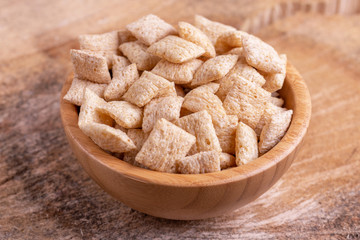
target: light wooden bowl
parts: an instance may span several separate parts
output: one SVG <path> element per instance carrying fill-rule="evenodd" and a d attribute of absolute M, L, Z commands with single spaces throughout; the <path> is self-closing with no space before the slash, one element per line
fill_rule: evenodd
<path fill-rule="evenodd" d="M 77 107 L 62 99 L 69 88 L 71 83 L 71 75 L 62 88 L 60 110 L 63 124 L 67 138 L 73 151 L 85 170 L 98 185 L 115 198 L 130 207 L 139 211 L 153 216 L 171 219 L 186 220 L 204 219 L 221 215 L 239 208 L 254 200 L 268 190 L 283 175 L 293 162 L 295 156 L 298 151 L 309 124 L 311 113 L 311 101 L 307 86 L 298 72 L 292 65 L 288 63 L 287 70 L 287 76 L 280 94 L 285 99 L 286 107 L 294 110 L 292 122 L 285 136 L 274 148 L 259 158 L 245 165 L 228 169 L 215 173 L 187 175 L 163 173 L 144 169 L 133 166 L 107 153 L 101 149 L 78 128 L 78 116 Z"/>

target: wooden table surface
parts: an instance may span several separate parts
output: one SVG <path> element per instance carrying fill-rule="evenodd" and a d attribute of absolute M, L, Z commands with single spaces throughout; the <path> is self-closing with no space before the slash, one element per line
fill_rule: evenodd
<path fill-rule="evenodd" d="M 210 1 L 173 0 L 125 1 L 70 0 L 56 1 L 34 0 L 2 0 L 0 4 L 0 195 L 0 239 L 188 239 L 192 238 L 211 239 L 360 239 L 360 21 L 360 0 L 276 1 L 236 1 L 232 0 Z M 91 180 L 76 160 L 67 143 L 59 115 L 59 96 L 62 85 L 71 69 L 69 49 L 78 47 L 76 36 L 85 33 L 98 33 L 122 28 L 128 23 L 148 13 L 154 13 L 173 24 L 180 20 L 190 21 L 195 13 L 253 32 L 274 46 L 279 52 L 287 54 L 290 61 L 296 66 L 307 82 L 312 98 L 313 110 L 311 123 L 302 149 L 290 169 L 276 185 L 254 202 L 228 215 L 201 221 L 174 221 L 155 218 L 138 212 L 113 199 Z"/>

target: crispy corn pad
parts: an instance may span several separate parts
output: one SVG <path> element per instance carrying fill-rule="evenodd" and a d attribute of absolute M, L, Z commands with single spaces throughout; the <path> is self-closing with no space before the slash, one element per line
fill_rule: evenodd
<path fill-rule="evenodd" d="M 176 168 L 178 173 L 187 174 L 193 174 L 208 173 L 220 171 L 220 153 L 216 151 L 208 151 L 204 152 L 201 152 L 184 158 L 179 161 L 177 161 L 177 166 Z"/>
<path fill-rule="evenodd" d="M 118 46 L 122 44 L 122 43 L 134 41 L 138 40 L 134 37 L 130 31 L 126 29 L 121 29 L 123 30 L 119 30 L 118 33 L 119 42 Z"/>
<path fill-rule="evenodd" d="M 230 154 L 222 152 L 221 154 L 220 152 L 220 166 L 221 170 L 236 166 L 236 161 L 234 156 Z"/>
<path fill-rule="evenodd" d="M 113 32 L 109 32 L 101 34 L 95 34 L 89 35 L 91 34 L 80 35 L 78 39 L 80 44 L 80 49 L 82 50 L 103 51 L 107 51 L 111 50 L 115 51 L 118 49 L 120 42 L 119 43 L 118 31 L 111 31 Z"/>
<path fill-rule="evenodd" d="M 252 128 L 241 122 L 239 122 L 236 132 L 236 140 L 235 138 L 236 146 L 236 162 L 237 166 L 245 164 L 257 158 L 258 156 L 258 141 L 257 136 L 255 132 Z"/>
<path fill-rule="evenodd" d="M 147 52 L 154 55 L 173 63 L 182 63 L 198 57 L 204 54 L 205 50 L 201 47 L 193 43 L 176 36 L 168 36 L 151 45 L 147 50 Z"/>
<path fill-rule="evenodd" d="M 129 59 L 131 63 L 136 63 L 138 70 L 150 70 L 157 64 L 160 59 L 160 58 L 151 54 L 147 52 L 147 46 L 142 43 L 141 43 L 137 41 L 133 42 L 126 42 L 122 44 L 121 44 L 119 48 L 124 55 Z"/>
<path fill-rule="evenodd" d="M 132 34 L 134 36 L 140 41 L 148 46 L 171 34 L 176 34 L 176 29 L 172 26 L 157 16 L 152 14 L 149 14 L 132 23 L 128 24 L 126 27 Z"/>
<path fill-rule="evenodd" d="M 202 61 L 198 59 L 194 59 L 187 62 L 181 64 L 173 63 L 167 61 L 163 59 L 162 58 L 152 70 L 151 72 L 163 77 L 170 81 L 174 82 L 176 84 L 186 84 L 191 82 L 193 78 L 193 76 L 196 70 L 201 66 L 203 62 Z"/>
<path fill-rule="evenodd" d="M 118 56 L 114 55 L 112 59 L 112 77 L 115 78 L 119 78 L 121 76 L 122 70 L 126 67 L 131 64 L 129 60 L 125 57 L 121 56 Z"/>
<path fill-rule="evenodd" d="M 231 49 L 235 48 L 242 47 L 242 40 L 244 35 L 249 35 L 245 32 L 241 31 L 227 31 L 229 32 L 224 32 L 219 35 L 215 44 L 215 48 L 217 53 L 221 54 L 231 50 Z"/>
<path fill-rule="evenodd" d="M 153 128 L 155 124 L 159 119 L 163 118 L 171 122 L 174 121 L 180 117 L 180 110 L 182 105 L 183 99 L 182 97 L 174 96 L 168 97 L 162 97 L 151 100 L 148 104 L 145 105 L 144 112 L 144 116 L 142 126 L 143 132 L 150 132 Z"/>
<path fill-rule="evenodd" d="M 73 64 L 74 68 L 75 76 L 78 78 L 91 81 L 97 83 L 108 83 L 112 80 L 109 72 L 106 58 L 98 54 L 94 53 L 90 53 L 89 51 L 77 50 L 72 49 L 70 52 L 71 56 L 71 60 Z"/>
<path fill-rule="evenodd" d="M 263 87 L 266 90 L 270 92 L 274 92 L 282 88 L 286 75 L 287 56 L 285 54 L 281 54 L 280 56 L 281 62 L 281 72 L 279 73 L 265 73 L 264 76 L 266 80 L 266 82 Z"/>
<path fill-rule="evenodd" d="M 215 48 L 214 47 L 210 40 L 201 30 L 190 24 L 185 22 L 180 22 L 178 23 L 179 31 L 179 36 L 184 39 L 193 43 L 201 47 L 206 51 L 203 55 L 205 57 L 211 58 L 216 56 Z"/>
<path fill-rule="evenodd" d="M 215 129 L 221 148 L 223 152 L 231 154 L 235 154 L 235 138 L 236 130 L 238 123 L 238 117 L 235 115 L 226 115 L 224 119 L 221 128 L 219 125 L 215 125 Z"/>
<path fill-rule="evenodd" d="M 259 150 L 260 154 L 264 154 L 265 153 L 275 146 L 282 138 L 285 134 L 290 124 L 293 112 L 292 110 L 288 110 L 286 111 L 282 111 L 278 113 L 273 114 L 270 119 L 266 122 L 261 132 L 259 146 Z"/>
<path fill-rule="evenodd" d="M 211 117 L 206 111 L 201 111 L 199 112 L 193 113 L 177 120 L 173 123 L 175 124 L 196 137 L 196 142 L 189 151 L 189 156 L 203 151 L 216 151 L 221 152 L 222 150 L 213 125 Z"/>
<path fill-rule="evenodd" d="M 146 141 L 137 155 L 135 161 L 153 170 L 158 170 L 156 171 L 175 173 L 176 171 L 176 162 L 181 159 L 185 158 L 187 153 L 195 142 L 196 138 L 192 135 L 188 133 L 184 130 L 164 119 L 158 120 Z"/>
<path fill-rule="evenodd" d="M 140 150 L 142 146 L 148 137 L 149 135 L 149 133 L 145 133 L 142 129 L 129 129 L 127 132 L 128 137 L 132 140 L 136 147 L 136 149 L 124 153 L 123 160 L 131 164 L 134 164 L 136 155 Z"/>
<path fill-rule="evenodd" d="M 70 88 L 64 97 L 64 99 L 74 104 L 74 105 L 81 106 L 82 104 L 83 97 L 85 92 L 85 89 L 88 88 L 94 92 L 94 93 L 100 97 L 103 97 L 105 89 L 106 89 L 107 85 L 105 84 L 101 84 L 95 83 L 88 81 L 79 79 L 75 77 L 74 77 Z"/>
<path fill-rule="evenodd" d="M 117 73 L 117 76 L 113 78 L 105 90 L 104 95 L 105 100 L 109 101 L 120 100 L 121 98 L 124 94 L 130 87 L 139 77 L 138 70 L 137 72 L 136 64 L 132 64 L 128 66 L 127 66 Z"/>
<path fill-rule="evenodd" d="M 254 129 L 258 137 L 259 136 L 260 136 L 262 130 L 266 123 L 267 122 L 269 121 L 272 115 L 286 110 L 286 109 L 279 107 L 275 105 L 270 102 L 265 103 L 265 107 L 260 119 L 255 128 L 256 129 Z"/>
<path fill-rule="evenodd" d="M 133 83 L 125 94 L 123 95 L 123 99 L 140 107 L 142 107 L 147 104 L 150 100 L 154 98 L 159 94 L 160 90 L 167 89 L 172 87 L 171 83 L 167 80 L 157 75 L 150 72 L 144 71 L 140 78 Z"/>

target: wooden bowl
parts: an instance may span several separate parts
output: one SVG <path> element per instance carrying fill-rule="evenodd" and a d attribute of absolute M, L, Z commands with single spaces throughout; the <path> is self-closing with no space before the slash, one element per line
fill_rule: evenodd
<path fill-rule="evenodd" d="M 292 65 L 288 63 L 287 70 L 287 76 L 280 94 L 285 101 L 286 107 L 294 111 L 292 122 L 285 136 L 274 148 L 259 158 L 245 165 L 224 170 L 220 172 L 203 174 L 187 175 L 165 173 L 148 170 L 133 166 L 107 153 L 100 148 L 78 128 L 78 115 L 77 108 L 63 99 L 70 86 L 72 75 L 68 78 L 62 89 L 60 106 L 61 116 L 67 138 L 73 151 L 85 170 L 97 184 L 116 199 L 130 207 L 144 213 L 157 217 L 181 220 L 190 220 L 210 218 L 235 210 L 254 200 L 265 192 L 283 175 L 293 162 L 295 156 L 298 151 L 309 124 L 311 113 L 311 101 L 307 86 L 298 72 Z"/>

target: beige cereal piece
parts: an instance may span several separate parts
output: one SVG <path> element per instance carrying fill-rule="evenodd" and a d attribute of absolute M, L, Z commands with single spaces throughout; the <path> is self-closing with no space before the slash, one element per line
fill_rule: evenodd
<path fill-rule="evenodd" d="M 71 55 L 71 60 L 73 64 L 75 75 L 78 78 L 91 81 L 98 83 L 108 83 L 112 80 L 109 72 L 106 58 L 100 55 L 95 53 L 90 53 L 89 51 L 77 50 L 73 49 L 69 51 Z"/>
<path fill-rule="evenodd" d="M 86 88 L 88 88 L 94 92 L 94 93 L 100 97 L 104 97 L 104 92 L 107 86 L 107 84 L 101 84 L 95 83 L 88 81 L 79 79 L 75 77 L 74 77 L 70 88 L 64 97 L 64 99 L 74 104 L 74 105 L 81 106 L 84 94 Z"/>
<path fill-rule="evenodd" d="M 274 92 L 282 88 L 286 75 L 287 56 L 285 54 L 281 54 L 280 56 L 281 62 L 281 72 L 279 73 L 272 74 L 270 73 L 264 74 L 264 76 L 266 80 L 266 82 L 263 87 L 266 90 L 270 92 Z"/>
<path fill-rule="evenodd" d="M 147 104 L 145 105 L 144 112 L 144 116 L 142 126 L 143 131 L 147 133 L 151 131 L 156 123 L 159 119 L 163 118 L 171 122 L 175 121 L 175 120 L 179 119 L 180 115 L 180 111 L 182 104 L 184 98 L 176 96 L 174 97 L 164 97 L 153 99 Z"/>
<path fill-rule="evenodd" d="M 168 36 L 151 45 L 147 50 L 148 53 L 155 55 L 173 63 L 182 63 L 196 58 L 204 54 L 205 50 L 201 47 L 193 43 L 176 36 Z"/>
<path fill-rule="evenodd" d="M 122 43 L 134 41 L 138 40 L 133 36 L 131 32 L 126 29 L 123 29 L 118 31 L 119 44 L 118 46 L 122 44 Z"/>
<path fill-rule="evenodd" d="M 195 26 L 201 30 L 204 34 L 208 36 L 213 45 L 215 44 L 217 39 L 222 33 L 230 31 L 237 31 L 234 27 L 210 20 L 204 17 L 199 15 L 195 15 L 194 22 L 195 22 Z"/>
<path fill-rule="evenodd" d="M 242 47 L 242 39 L 244 35 L 249 35 L 245 32 L 241 31 L 231 31 L 229 32 L 224 32 L 218 36 L 215 46 L 216 52 L 221 54 L 231 50 L 231 49 L 236 48 Z"/>
<path fill-rule="evenodd" d="M 223 106 L 221 100 L 217 96 L 213 94 L 210 87 L 206 87 L 205 85 L 194 89 L 187 94 L 184 99 L 183 105 L 182 107 L 192 112 L 197 112 L 205 110 L 211 115 L 213 123 L 215 127 L 223 127 L 226 122 L 226 112 Z"/>
<path fill-rule="evenodd" d="M 117 50 L 120 44 L 119 41 L 118 35 L 118 31 L 111 31 L 113 32 L 109 32 L 101 34 L 91 34 L 80 35 L 78 39 L 80 44 L 80 49 L 83 50 L 102 51 Z"/>
<path fill-rule="evenodd" d="M 236 161 L 234 156 L 230 154 L 226 153 L 221 153 L 220 156 L 220 166 L 221 170 L 233 167 L 237 166 L 236 165 Z"/>
<path fill-rule="evenodd" d="M 220 153 L 215 151 L 207 151 L 205 152 L 201 152 L 184 158 L 178 161 L 177 162 L 177 171 L 178 173 L 187 174 L 195 174 L 208 173 L 220 171 Z"/>
<path fill-rule="evenodd" d="M 282 69 L 282 61 L 278 54 L 273 47 L 264 42 L 258 38 L 252 35 L 248 34 L 242 38 L 244 53 L 247 63 L 257 69 L 267 73 L 280 73 Z"/>
<path fill-rule="evenodd" d="M 149 14 L 132 23 L 128 24 L 126 27 L 137 39 L 148 46 L 171 34 L 176 34 L 176 29 L 171 25 L 167 23 L 163 20 L 157 16 L 152 14 Z"/>
<path fill-rule="evenodd" d="M 269 100 L 271 103 L 275 105 L 275 106 L 282 107 L 284 103 L 284 100 L 281 98 L 275 97 L 271 97 Z"/>
<path fill-rule="evenodd" d="M 147 46 L 137 41 L 133 42 L 128 42 L 121 44 L 119 48 L 124 55 L 129 59 L 131 63 L 136 63 L 138 70 L 151 70 L 160 60 L 160 58 L 151 54 L 147 52 Z"/>
<path fill-rule="evenodd" d="M 236 146 L 236 162 L 237 166 L 241 165 L 246 164 L 255 159 L 258 158 L 258 141 L 257 136 L 255 132 L 252 128 L 241 122 L 239 122 L 236 132 L 236 140 L 235 138 Z"/>
<path fill-rule="evenodd" d="M 100 148 L 113 152 L 120 153 L 130 151 L 136 148 L 135 144 L 132 141 L 127 135 L 127 134 L 120 130 L 103 124 L 92 122 L 87 122 L 81 126 L 81 130 L 93 140 Z"/>
<path fill-rule="evenodd" d="M 176 89 L 175 87 L 175 83 L 171 82 L 169 82 L 171 83 L 167 86 L 160 89 L 158 95 L 157 94 L 156 98 L 165 97 L 171 97 L 169 96 L 176 97 L 177 95 Z"/>
<path fill-rule="evenodd" d="M 264 154 L 265 153 L 275 146 L 282 138 L 285 134 L 291 122 L 291 120 L 293 112 L 292 110 L 286 110 L 288 111 L 283 111 L 272 115 L 270 119 L 266 122 L 260 136 L 259 149 L 260 154 Z"/>
<path fill-rule="evenodd" d="M 113 58 L 118 56 L 118 50 L 99 51 L 86 50 L 80 50 L 91 55 L 95 54 L 99 56 L 105 57 L 108 67 L 108 69 L 111 69 L 113 64 Z"/>
<path fill-rule="evenodd" d="M 260 136 L 262 130 L 265 125 L 266 122 L 268 122 L 272 115 L 286 110 L 286 109 L 279 107 L 275 105 L 270 102 L 267 102 L 265 105 L 263 112 L 260 119 L 255 128 L 255 133 L 256 131 L 257 136 Z"/>
<path fill-rule="evenodd" d="M 142 146 L 147 139 L 149 135 L 149 133 L 145 133 L 142 129 L 129 129 L 127 133 L 128 137 L 132 140 L 136 147 L 136 149 L 130 151 L 125 153 L 124 154 L 123 160 L 131 164 L 134 164 L 136 155 L 140 150 Z"/>
<path fill-rule="evenodd" d="M 98 111 L 99 108 L 106 104 L 106 101 L 98 96 L 98 95 L 88 88 L 85 89 L 85 90 L 83 99 L 79 114 L 79 118 L 78 123 L 79 127 L 83 130 L 86 135 L 90 135 L 85 132 L 81 126 L 85 125 L 89 122 L 92 122 L 104 124 L 111 126 L 113 126 L 114 122 L 114 120 L 109 116 Z"/>
<path fill-rule="evenodd" d="M 164 119 L 158 120 L 146 141 L 137 155 L 135 161 L 153 170 L 158 170 L 156 171 L 175 173 L 176 171 L 176 162 L 184 158 L 192 146 L 196 142 L 196 138 L 192 135 L 186 132 L 186 131 Z"/>
<path fill-rule="evenodd" d="M 203 63 L 198 69 L 195 74 L 194 77 L 193 81 L 191 83 L 192 86 L 195 86 L 205 84 L 209 82 L 223 78 L 234 66 L 238 60 L 238 56 L 236 55 L 221 55 L 214 58 L 212 58 Z"/>
<path fill-rule="evenodd" d="M 112 59 L 112 77 L 115 78 L 119 78 L 120 75 L 121 77 L 122 70 L 127 66 L 131 64 L 129 60 L 126 57 L 114 55 Z"/>
<path fill-rule="evenodd" d="M 124 101 L 114 101 L 104 104 L 98 108 L 98 111 L 108 115 L 114 119 L 117 124 L 125 128 L 140 128 L 142 124 L 143 113 L 142 109 L 128 102 Z"/>
<path fill-rule="evenodd" d="M 238 117 L 235 115 L 227 115 L 223 120 L 222 127 L 215 125 L 215 130 L 221 147 L 223 152 L 231 154 L 235 154 L 235 140 L 236 130 L 238 123 Z"/>
<path fill-rule="evenodd" d="M 119 72 L 116 77 L 114 77 L 106 88 L 104 95 L 105 100 L 108 101 L 120 100 L 123 95 L 130 87 L 139 77 L 138 70 L 137 72 L 136 64 L 131 64 Z"/>
<path fill-rule="evenodd" d="M 175 124 L 196 137 L 196 143 L 193 145 L 188 154 L 191 155 L 201 152 L 206 151 L 212 151 L 212 150 L 220 152 L 222 151 L 219 141 L 216 135 L 215 129 L 213 125 L 211 116 L 205 111 L 200 111 L 181 118 L 175 121 L 174 124 Z"/>
<path fill-rule="evenodd" d="M 239 61 L 241 58 L 242 62 L 243 60 L 246 61 L 244 57 L 244 52 L 242 47 L 236 47 L 238 48 L 234 48 L 229 51 L 225 53 L 226 55 L 230 54 L 235 55 L 239 55 Z"/>
<path fill-rule="evenodd" d="M 193 43 L 201 47 L 205 50 L 205 52 L 202 56 L 209 58 L 215 57 L 216 55 L 215 49 L 209 38 L 199 29 L 188 23 L 184 22 L 180 22 L 178 23 L 179 31 L 179 36 L 184 39 Z"/>
<path fill-rule="evenodd" d="M 254 129 L 260 118 L 266 103 L 270 97 L 271 94 L 254 83 L 247 80 L 241 77 L 240 77 L 235 80 L 232 88 L 227 95 L 223 103 L 224 108 L 227 114 L 236 115 L 239 117 L 239 120 L 248 125 Z"/>
<path fill-rule="evenodd" d="M 186 84 L 191 82 L 193 78 L 195 71 L 200 67 L 203 62 L 202 61 L 198 59 L 194 59 L 187 62 L 181 64 L 173 63 L 167 61 L 163 59 L 162 58 L 152 70 L 151 72 L 152 72 L 169 80 L 177 84 Z"/>
<path fill-rule="evenodd" d="M 145 105 L 158 95 L 161 90 L 165 89 L 169 89 L 172 87 L 172 83 L 162 77 L 147 71 L 144 71 L 140 78 L 133 83 L 128 90 L 123 96 L 123 99 L 140 107 L 142 107 Z"/>
<path fill-rule="evenodd" d="M 180 86 L 179 85 L 175 85 L 175 89 L 177 96 L 184 97 L 185 95 L 184 89 Z"/>

